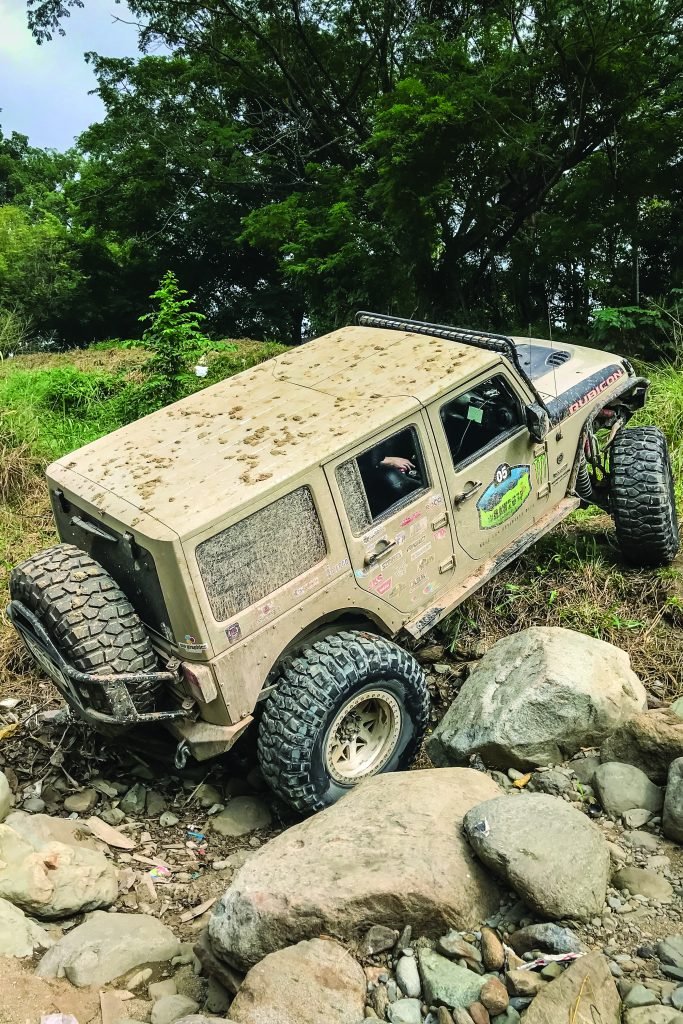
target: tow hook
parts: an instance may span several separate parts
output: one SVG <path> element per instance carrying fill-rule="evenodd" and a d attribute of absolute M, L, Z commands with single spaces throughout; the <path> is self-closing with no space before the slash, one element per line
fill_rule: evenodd
<path fill-rule="evenodd" d="M 181 770 L 185 767 L 190 754 L 190 750 L 186 739 L 182 739 L 178 744 L 176 749 L 174 763 L 176 769 Z"/>

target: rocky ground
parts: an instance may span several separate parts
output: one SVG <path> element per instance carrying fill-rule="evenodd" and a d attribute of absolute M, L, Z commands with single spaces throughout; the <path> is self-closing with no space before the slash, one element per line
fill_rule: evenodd
<path fill-rule="evenodd" d="M 420 651 L 431 684 L 436 728 L 413 772 L 373 779 L 334 807 L 301 823 L 268 796 L 250 758 L 171 770 L 173 745 L 134 737 L 129 745 L 96 737 L 58 711 L 48 686 L 33 688 L 28 701 L 9 695 L 0 700 L 0 928 L 2 976 L 1 1024 L 205 1024 L 213 1019 L 236 1024 L 358 1024 L 369 1017 L 399 1024 L 596 1024 L 674 1024 L 683 1018 L 683 719 L 640 685 L 622 651 L 567 630 L 531 629 L 500 642 L 469 672 L 432 643 Z"/>

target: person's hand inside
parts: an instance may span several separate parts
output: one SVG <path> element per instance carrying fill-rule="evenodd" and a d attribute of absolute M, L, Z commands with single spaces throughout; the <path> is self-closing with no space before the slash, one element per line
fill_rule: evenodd
<path fill-rule="evenodd" d="M 388 456 L 383 459 L 381 464 L 394 467 L 405 473 L 416 468 L 414 465 L 408 458 Z"/>

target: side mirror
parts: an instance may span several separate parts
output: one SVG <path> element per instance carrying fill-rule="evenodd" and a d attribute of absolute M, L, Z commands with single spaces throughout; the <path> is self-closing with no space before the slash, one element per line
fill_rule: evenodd
<path fill-rule="evenodd" d="M 526 422 L 528 431 L 535 442 L 543 442 L 550 429 L 550 419 L 547 410 L 538 403 L 532 403 L 526 406 Z"/>

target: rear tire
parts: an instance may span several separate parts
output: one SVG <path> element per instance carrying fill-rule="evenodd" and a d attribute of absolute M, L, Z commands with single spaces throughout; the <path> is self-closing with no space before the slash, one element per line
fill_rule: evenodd
<path fill-rule="evenodd" d="M 610 458 L 610 505 L 615 524 L 617 537 L 625 559 L 637 566 L 648 567 L 669 565 L 679 549 L 679 527 L 675 502 L 674 483 L 666 439 L 659 427 L 647 426 L 619 430 L 613 441 Z"/>
<path fill-rule="evenodd" d="M 10 591 L 12 598 L 21 602 L 34 613 L 66 661 L 82 672 L 98 675 L 158 671 L 158 661 L 150 640 L 139 617 L 119 587 L 100 564 L 72 544 L 61 544 L 37 554 L 15 567 L 10 576 Z M 159 684 L 144 682 L 127 685 L 138 712 L 152 711 Z M 91 703 L 99 710 L 107 710 L 106 699 L 98 701 L 94 696 Z"/>
<path fill-rule="evenodd" d="M 258 754 L 262 774 L 275 793 L 300 812 L 311 813 L 332 804 L 365 778 L 381 773 L 402 770 L 411 764 L 426 731 L 429 713 L 429 695 L 423 670 L 412 656 L 390 641 L 361 632 L 349 631 L 326 636 L 305 648 L 300 656 L 283 666 L 276 688 L 266 702 L 259 727 Z"/>

